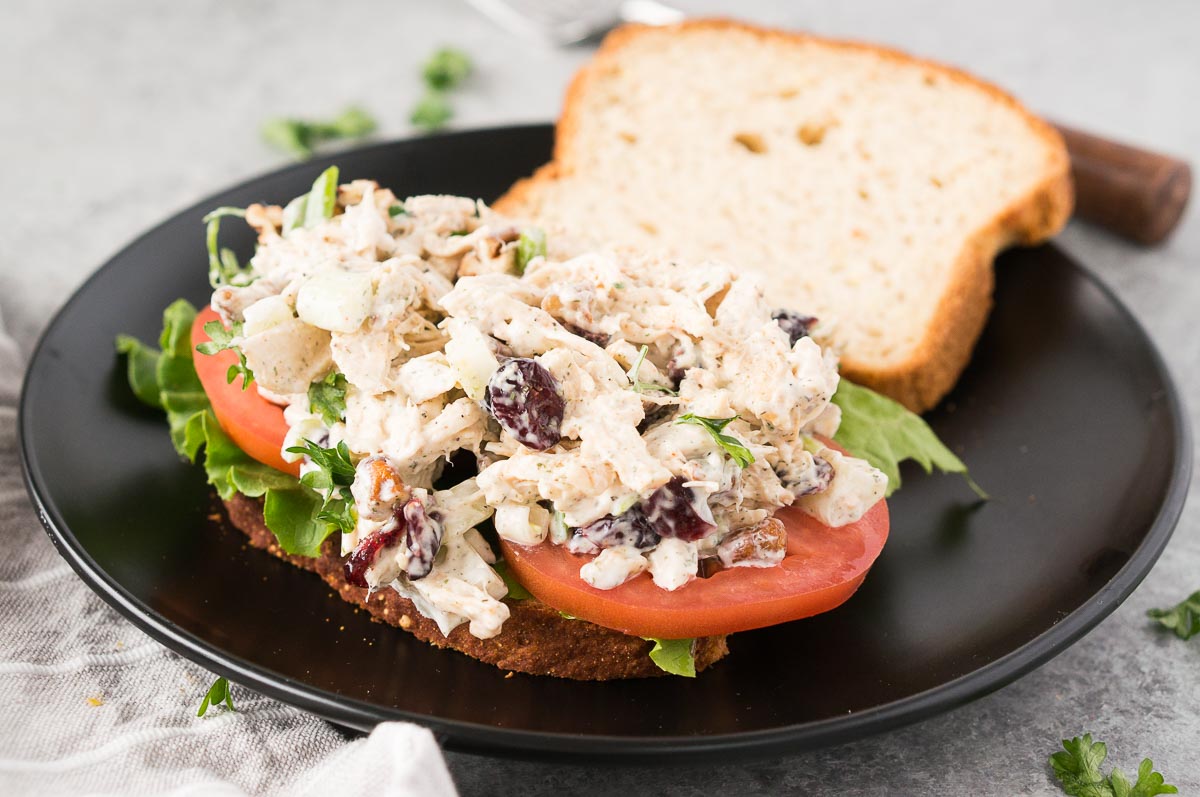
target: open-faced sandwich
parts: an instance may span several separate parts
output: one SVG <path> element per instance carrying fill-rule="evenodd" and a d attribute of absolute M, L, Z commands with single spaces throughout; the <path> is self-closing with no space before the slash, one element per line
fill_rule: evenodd
<path fill-rule="evenodd" d="M 177 451 L 203 464 L 232 521 L 255 545 L 319 574 L 346 599 L 425 640 L 510 670 L 588 680 L 695 673 L 727 653 L 726 634 L 807 617 L 836 607 L 853 594 L 883 547 L 888 532 L 887 489 L 903 456 L 955 471 L 963 468 L 920 421 L 897 404 L 839 379 L 836 355 L 821 346 L 821 321 L 768 302 L 757 279 L 719 262 L 684 263 L 625 250 L 596 251 L 561 259 L 536 228 L 521 227 L 472 199 L 444 196 L 399 197 L 367 179 L 340 184 L 334 167 L 288 205 L 219 209 L 208 217 L 212 304 L 199 312 L 183 300 L 167 308 L 160 352 L 122 336 L 132 386 L 140 399 L 166 410 Z M 217 243 L 221 218 L 240 216 L 258 231 L 258 249 L 246 265 Z"/>

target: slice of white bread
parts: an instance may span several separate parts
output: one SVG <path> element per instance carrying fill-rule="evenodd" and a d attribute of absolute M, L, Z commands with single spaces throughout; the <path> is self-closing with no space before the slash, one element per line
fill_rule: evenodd
<path fill-rule="evenodd" d="M 1067 153 L 1058 133 L 998 89 L 959 71 L 878 47 L 763 29 L 723 20 L 698 20 L 667 27 L 626 26 L 609 34 L 596 57 L 574 77 L 558 125 L 553 162 L 517 184 L 495 205 L 498 211 L 571 234 L 582 242 L 602 241 L 665 249 L 691 260 L 717 258 L 762 273 L 776 305 L 821 318 L 833 346 L 842 354 L 842 372 L 920 411 L 933 407 L 956 382 L 983 327 L 991 304 L 993 256 L 1005 246 L 1042 241 L 1063 227 L 1073 205 Z"/>

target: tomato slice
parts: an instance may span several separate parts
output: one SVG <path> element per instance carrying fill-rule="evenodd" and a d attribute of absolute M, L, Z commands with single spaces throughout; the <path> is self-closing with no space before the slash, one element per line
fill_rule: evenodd
<path fill-rule="evenodd" d="M 230 384 L 226 375 L 229 367 L 239 361 L 235 351 L 225 350 L 212 355 L 206 355 L 194 350 L 196 346 L 211 339 L 204 330 L 205 323 L 221 319 L 212 307 L 205 307 L 197 316 L 191 332 L 195 368 L 220 425 L 227 435 L 248 455 L 261 463 L 298 477 L 300 472 L 300 464 L 283 461 L 281 450 L 288 428 L 281 407 L 266 400 L 258 392 L 257 385 L 253 383 L 243 390 L 240 375 Z"/>
<path fill-rule="evenodd" d="M 837 528 L 827 527 L 793 507 L 777 513 L 789 532 L 786 556 L 780 566 L 767 568 L 733 568 L 719 571 L 707 579 L 699 578 L 672 592 L 657 587 L 646 572 L 611 590 L 595 589 L 580 578 L 579 568 L 594 557 L 570 554 L 565 547 L 547 542 L 529 548 L 500 540 L 504 558 L 523 586 L 544 603 L 573 616 L 632 635 L 676 639 L 726 634 L 808 617 L 838 607 L 856 591 L 885 544 L 889 528 L 887 503 L 881 500 L 856 523 Z"/>

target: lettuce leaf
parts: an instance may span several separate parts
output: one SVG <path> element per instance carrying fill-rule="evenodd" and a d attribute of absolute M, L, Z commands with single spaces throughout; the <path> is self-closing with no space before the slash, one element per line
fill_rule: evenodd
<path fill-rule="evenodd" d="M 694 678 L 696 674 L 693 652 L 694 639 L 678 639 L 674 640 L 651 638 L 644 638 L 655 643 L 649 654 L 652 661 L 661 669 L 668 673 L 684 677 Z"/>
<path fill-rule="evenodd" d="M 126 357 L 127 375 L 135 395 L 145 403 L 165 410 L 172 442 L 180 456 L 194 463 L 203 449 L 206 478 L 223 500 L 239 492 L 250 497 L 265 497 L 264 515 L 266 523 L 286 552 L 306 556 L 318 556 L 322 542 L 337 528 L 333 523 L 317 518 L 323 503 L 323 497 L 293 477 L 261 463 L 246 455 L 221 428 L 195 370 L 191 345 L 191 330 L 197 314 L 196 309 L 185 300 L 177 300 L 164 311 L 159 351 L 127 335 L 117 336 L 116 351 Z"/>
<path fill-rule="evenodd" d="M 888 476 L 887 497 L 901 486 L 899 462 L 909 459 L 916 461 L 929 474 L 935 467 L 944 472 L 962 474 L 973 491 L 983 500 L 989 497 L 969 476 L 966 465 L 940 441 L 934 432 L 922 418 L 893 400 L 842 378 L 832 400 L 842 411 L 841 425 L 833 439 L 854 456 L 864 459 Z"/>

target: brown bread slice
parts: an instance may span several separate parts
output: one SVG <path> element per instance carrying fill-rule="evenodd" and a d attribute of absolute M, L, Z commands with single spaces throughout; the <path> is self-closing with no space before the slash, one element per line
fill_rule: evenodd
<path fill-rule="evenodd" d="M 469 635 L 466 624 L 460 625 L 446 638 L 433 621 L 419 614 L 411 602 L 390 589 L 382 589 L 369 596 L 367 590 L 347 583 L 335 538 L 327 539 L 318 558 L 289 555 L 280 548 L 273 533 L 264 524 L 261 500 L 238 495 L 224 503 L 232 524 L 246 534 L 251 544 L 303 569 L 316 573 L 345 600 L 364 608 L 377 621 L 400 627 L 434 646 L 452 649 L 505 670 L 580 680 L 611 680 L 666 675 L 649 659 L 650 642 L 584 621 L 563 618 L 558 611 L 535 600 L 514 601 L 505 599 L 512 613 L 497 637 L 485 640 Z M 698 638 L 693 652 L 697 671 L 701 671 L 728 653 L 725 636 Z"/>
<path fill-rule="evenodd" d="M 500 212 L 566 233 L 583 247 L 612 242 L 670 251 L 694 262 L 713 257 L 762 273 L 777 304 L 822 318 L 846 376 L 886 393 L 918 412 L 930 408 L 952 387 L 965 366 L 990 310 L 995 254 L 1009 245 L 1038 243 L 1063 227 L 1073 204 L 1066 149 L 1059 134 L 998 88 L 951 68 L 876 46 L 829 40 L 721 20 L 699 20 L 662 28 L 628 26 L 610 33 L 597 55 L 573 78 L 558 125 L 553 162 L 511 188 L 494 206 Z"/>

